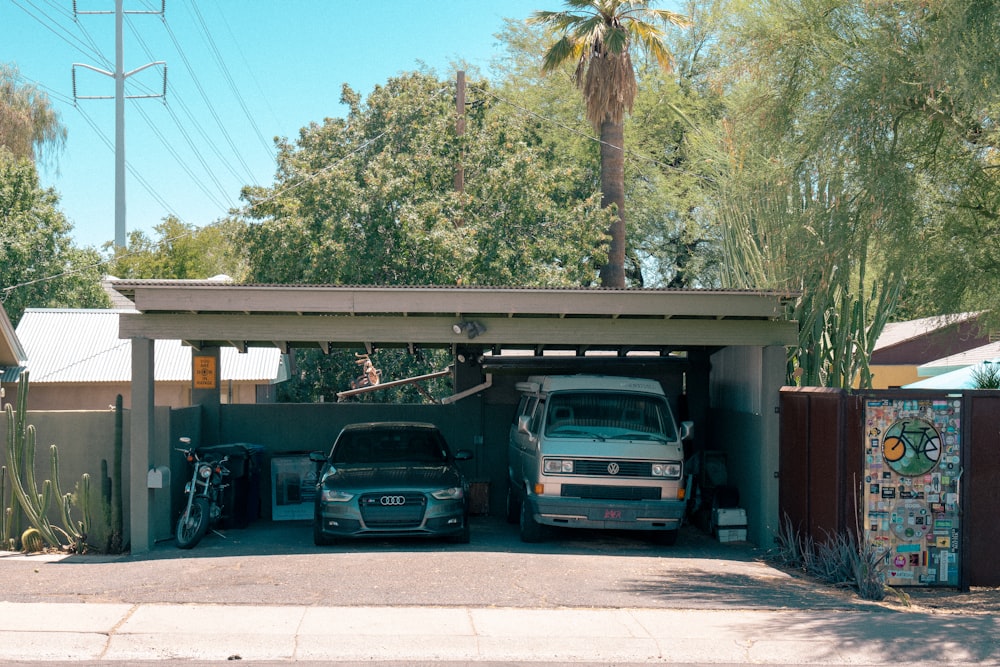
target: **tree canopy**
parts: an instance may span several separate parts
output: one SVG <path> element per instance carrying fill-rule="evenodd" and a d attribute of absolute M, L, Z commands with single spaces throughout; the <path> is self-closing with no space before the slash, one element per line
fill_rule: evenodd
<path fill-rule="evenodd" d="M 15 156 L 34 160 L 44 158 L 49 150 L 60 149 L 66 141 L 66 132 L 46 95 L 35 86 L 21 81 L 18 69 L 12 65 L 0 63 L 0 147 L 5 147 Z"/>

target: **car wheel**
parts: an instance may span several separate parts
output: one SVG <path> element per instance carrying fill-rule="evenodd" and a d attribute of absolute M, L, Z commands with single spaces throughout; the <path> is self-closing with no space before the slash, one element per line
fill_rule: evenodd
<path fill-rule="evenodd" d="M 520 505 L 519 521 L 521 541 L 527 543 L 534 543 L 541 542 L 545 536 L 545 527 L 536 521 L 531 511 L 529 503 L 522 501 Z"/>
<path fill-rule="evenodd" d="M 314 544 L 317 546 L 332 546 L 335 542 L 336 539 L 324 533 L 321 528 L 321 521 L 319 518 L 315 518 L 313 522 L 313 534 Z"/>
<path fill-rule="evenodd" d="M 450 537 L 450 542 L 458 544 L 468 544 L 471 540 L 471 529 L 467 515 L 464 519 L 464 524 L 462 530 L 458 533 Z"/>
<path fill-rule="evenodd" d="M 508 480 L 506 499 L 506 521 L 511 524 L 518 523 L 520 518 L 521 502 L 520 496 L 512 483 Z"/>

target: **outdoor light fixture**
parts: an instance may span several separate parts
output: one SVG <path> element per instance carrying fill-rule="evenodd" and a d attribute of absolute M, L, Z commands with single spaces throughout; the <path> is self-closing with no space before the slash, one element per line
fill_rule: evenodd
<path fill-rule="evenodd" d="M 486 331 L 486 327 L 481 323 L 474 321 L 461 321 L 453 324 L 452 329 L 457 336 L 463 333 L 466 333 L 469 339 L 475 338 Z"/>

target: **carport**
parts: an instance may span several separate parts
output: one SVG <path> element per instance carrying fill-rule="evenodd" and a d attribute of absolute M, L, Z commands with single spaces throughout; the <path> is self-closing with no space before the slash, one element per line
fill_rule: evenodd
<path fill-rule="evenodd" d="M 656 377 L 696 426 L 696 448 L 724 452 L 748 513 L 751 540 L 761 544 L 777 527 L 778 414 L 779 392 L 785 377 L 786 347 L 797 341 L 797 323 L 784 319 L 790 294 L 760 291 L 539 288 L 330 286 L 326 285 L 247 285 L 210 281 L 114 281 L 111 286 L 135 305 L 135 311 L 121 313 L 119 337 L 132 340 L 132 404 L 129 459 L 129 528 L 133 553 L 151 548 L 150 507 L 156 492 L 145 484 L 156 434 L 153 384 L 156 340 L 181 339 L 194 348 L 192 397 L 210 424 L 219 422 L 219 348 L 269 346 L 287 351 L 297 348 L 348 348 L 370 353 L 382 348 L 448 348 L 452 353 L 453 402 L 476 402 L 500 407 L 482 414 L 503 414 L 505 404 L 513 411 L 513 382 L 522 376 L 540 372 L 597 372 Z M 485 449 L 501 447 L 507 436 L 494 419 L 482 418 L 479 441 Z"/>

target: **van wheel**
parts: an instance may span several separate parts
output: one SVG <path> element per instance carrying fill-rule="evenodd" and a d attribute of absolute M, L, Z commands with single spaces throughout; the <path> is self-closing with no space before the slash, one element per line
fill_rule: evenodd
<path fill-rule="evenodd" d="M 671 546 L 675 545 L 678 538 L 679 530 L 674 528 L 673 530 L 657 531 L 652 535 L 655 543 L 662 546 Z"/>
<path fill-rule="evenodd" d="M 520 536 L 521 541 L 527 543 L 537 543 L 543 541 L 545 534 L 545 527 L 537 522 L 532 515 L 529 503 L 521 501 L 520 506 L 519 518 Z"/>
<path fill-rule="evenodd" d="M 506 511 L 505 515 L 507 523 L 514 524 L 519 522 L 521 509 L 521 500 L 519 494 L 512 484 L 508 480 L 506 500 Z"/>

